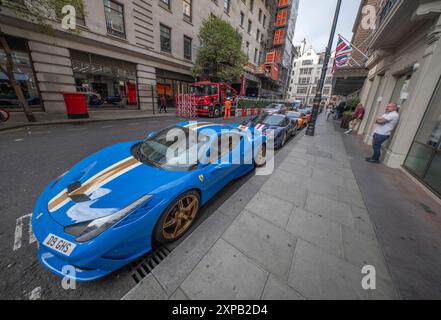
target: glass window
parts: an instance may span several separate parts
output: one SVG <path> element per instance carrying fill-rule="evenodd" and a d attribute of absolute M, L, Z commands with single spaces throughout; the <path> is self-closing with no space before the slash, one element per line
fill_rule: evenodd
<path fill-rule="evenodd" d="M 183 2 L 183 11 L 184 19 L 191 22 L 192 20 L 192 0 L 182 0 Z"/>
<path fill-rule="evenodd" d="M 82 52 L 71 50 L 72 66 L 77 91 L 85 94 L 89 107 L 97 107 L 97 111 L 104 108 L 125 107 L 133 109 L 138 109 L 136 73 L 136 65 L 124 61 Z"/>
<path fill-rule="evenodd" d="M 250 7 L 250 11 L 253 12 L 254 6 L 254 0 L 250 0 L 249 5 Z"/>
<path fill-rule="evenodd" d="M 171 28 L 168 27 L 164 25 L 160 24 L 160 39 L 161 51 L 171 53 L 172 50 L 171 45 Z"/>
<path fill-rule="evenodd" d="M 263 16 L 263 20 L 262 24 L 265 29 L 266 21 L 266 15 Z"/>
<path fill-rule="evenodd" d="M 105 15 L 106 19 L 107 32 L 112 35 L 125 38 L 124 12 L 124 7 L 120 4 L 110 0 L 104 0 Z"/>
<path fill-rule="evenodd" d="M 25 41 L 23 40 L 10 37 L 5 37 L 11 49 L 14 63 L 14 77 L 19 83 L 30 107 L 41 107 L 41 101 L 34 75 L 31 62 Z M 0 71 L 0 107 L 4 108 L 21 110 L 20 104 L 13 88 L 10 84 L 7 75 Z M 0 63 L 3 68 L 6 69 L 6 57 L 2 48 L 0 46 Z"/>
<path fill-rule="evenodd" d="M 184 36 L 184 58 L 188 60 L 192 60 L 192 40 L 190 37 Z"/>
<path fill-rule="evenodd" d="M 262 13 L 263 15 L 262 9 L 259 9 L 258 21 L 261 22 L 262 20 Z"/>
<path fill-rule="evenodd" d="M 248 20 L 248 26 L 247 31 L 250 35 L 251 32 L 252 26 L 252 21 L 250 20 Z"/>
<path fill-rule="evenodd" d="M 245 16 L 243 12 L 240 12 L 240 26 L 243 27 Z"/>
<path fill-rule="evenodd" d="M 436 192 L 441 195 L 441 80 L 440 80 L 428 108 L 425 116 L 422 122 L 413 144 L 406 159 L 404 166 L 420 178 L 430 187 Z M 400 92 L 404 92 L 408 90 L 400 90 Z"/>
<path fill-rule="evenodd" d="M 230 0 L 224 0 L 224 12 L 228 14 L 230 10 Z"/>
<path fill-rule="evenodd" d="M 170 8 L 170 4 L 171 0 L 159 0 L 159 3 L 165 5 L 169 10 Z"/>

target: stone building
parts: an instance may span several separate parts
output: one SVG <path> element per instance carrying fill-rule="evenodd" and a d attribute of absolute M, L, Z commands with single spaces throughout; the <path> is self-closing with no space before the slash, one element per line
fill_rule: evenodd
<path fill-rule="evenodd" d="M 61 29 L 61 19 L 53 19 L 54 32 L 50 34 L 38 33 L 35 25 L 16 17 L 6 4 L 0 12 L 0 27 L 7 36 L 16 60 L 16 77 L 20 82 L 32 107 L 49 113 L 65 113 L 65 106 L 62 93 L 79 91 L 86 92 L 91 108 L 97 100 L 106 100 L 109 104 L 148 111 L 152 111 L 158 94 L 165 94 L 171 104 L 176 93 L 188 91 L 189 85 L 194 79 L 190 71 L 200 45 L 197 35 L 203 19 L 212 14 L 219 16 L 233 25 L 243 36 L 243 49 L 250 61 L 243 72 L 249 86 L 260 86 L 260 79 L 256 74 L 259 63 L 266 54 L 264 45 L 273 35 L 272 23 L 276 5 L 276 0 L 89 0 L 85 0 L 86 16 L 77 15 L 77 33 L 69 33 Z M 0 73 L 0 107 L 17 108 L 17 100 L 7 81 L 6 76 Z M 0 49 L 0 59 L 5 57 Z M 104 106 L 94 106 L 98 110 Z"/>
<path fill-rule="evenodd" d="M 365 143 L 371 144 L 376 117 L 382 116 L 389 101 L 399 104 L 400 121 L 392 137 L 384 147 L 385 165 L 395 168 L 401 168 L 437 195 L 441 197 L 441 33 L 441 2 L 424 0 L 382 0 L 376 19 L 376 28 L 368 43 L 369 60 L 365 63 L 369 71 L 361 93 L 362 103 L 366 106 L 367 113 L 358 133 L 363 134 Z"/>
<path fill-rule="evenodd" d="M 316 94 L 316 89 L 322 72 L 325 53 L 318 53 L 311 47 L 305 51 L 305 44 L 300 49 L 301 55 L 297 58 L 294 61 L 288 92 L 288 99 L 292 101 L 297 100 L 306 105 L 312 105 Z M 332 87 L 332 69 L 333 59 L 330 59 L 330 63 L 329 63 L 323 91 L 322 99 L 326 101 L 331 97 Z"/>

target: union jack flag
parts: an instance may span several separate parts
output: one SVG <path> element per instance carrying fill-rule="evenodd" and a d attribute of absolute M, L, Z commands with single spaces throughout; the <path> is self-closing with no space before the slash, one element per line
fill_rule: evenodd
<path fill-rule="evenodd" d="M 334 64 L 332 73 L 333 72 L 334 73 L 336 69 L 347 65 L 353 50 L 350 44 L 348 43 L 339 35 L 339 37 L 336 50 Z"/>

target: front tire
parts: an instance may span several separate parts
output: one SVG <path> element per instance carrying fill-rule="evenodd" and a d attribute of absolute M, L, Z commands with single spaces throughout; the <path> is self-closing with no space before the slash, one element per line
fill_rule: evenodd
<path fill-rule="evenodd" d="M 259 149 L 256 155 L 255 156 L 254 163 L 255 161 L 255 166 L 258 168 L 264 167 L 266 164 L 266 144 L 263 144 Z"/>
<path fill-rule="evenodd" d="M 200 197 L 198 191 L 190 191 L 181 195 L 170 204 L 159 219 L 155 227 L 153 234 L 153 239 L 160 244 L 166 244 L 174 242 L 180 238 L 189 230 L 198 214 L 200 206 Z"/>

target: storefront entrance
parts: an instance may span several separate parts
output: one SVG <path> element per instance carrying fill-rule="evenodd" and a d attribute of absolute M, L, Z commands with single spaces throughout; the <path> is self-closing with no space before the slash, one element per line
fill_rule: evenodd
<path fill-rule="evenodd" d="M 27 46 L 27 42 L 24 40 L 12 37 L 5 37 L 10 47 L 13 52 L 14 70 L 15 79 L 19 82 L 29 105 L 32 109 L 40 110 L 42 109 L 41 100 L 32 66 L 32 64 Z M 0 71 L 0 107 L 5 108 L 11 111 L 22 111 L 19 102 L 14 90 L 10 85 L 7 75 Z M 2 67 L 6 69 L 5 60 L 6 62 L 5 52 L 0 48 L 0 62 Z"/>
<path fill-rule="evenodd" d="M 410 172 L 418 178 L 441 197 L 441 78 L 436 90 L 432 98 L 426 113 L 404 165 Z"/>
<path fill-rule="evenodd" d="M 88 108 L 96 110 L 114 108 L 138 109 L 138 104 L 136 78 L 136 65 L 123 61 L 87 53 L 71 50 L 72 63 L 77 91 L 86 93 Z"/>
<path fill-rule="evenodd" d="M 172 72 L 160 69 L 156 69 L 157 81 L 156 87 L 158 99 L 158 106 L 159 104 L 159 97 L 165 96 L 167 103 L 168 108 L 172 107 L 176 107 L 176 97 L 180 94 L 185 94 L 190 93 L 190 84 L 196 81 L 190 76 L 186 75 Z"/>

